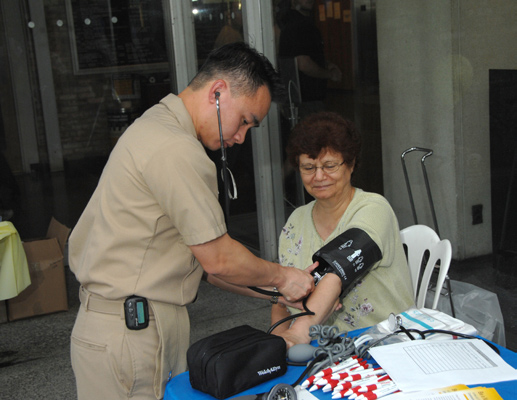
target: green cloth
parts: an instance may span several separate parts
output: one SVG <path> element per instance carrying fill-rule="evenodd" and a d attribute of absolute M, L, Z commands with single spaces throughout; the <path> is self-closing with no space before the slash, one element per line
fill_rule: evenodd
<path fill-rule="evenodd" d="M 26 255 L 18 233 L 13 224 L 8 221 L 0 222 L 0 301 L 15 297 L 27 287 L 31 283 L 28 265 Z"/>
<path fill-rule="evenodd" d="M 387 318 L 391 312 L 400 313 L 414 305 L 413 293 L 409 270 L 400 237 L 398 221 L 391 207 L 386 199 L 378 194 L 366 192 L 357 188 L 352 200 L 333 233 L 324 242 L 317 232 L 312 217 L 312 211 L 316 201 L 310 203 L 297 209 L 292 213 L 282 231 L 279 242 L 279 264 L 305 269 L 312 264 L 312 254 L 343 232 L 352 228 L 362 229 L 374 240 L 381 250 L 383 257 L 373 267 L 363 280 L 358 283 L 342 300 L 343 308 L 336 312 L 326 321 L 324 325 L 336 325 L 341 330 L 348 330 L 372 326 Z M 300 311 L 291 308 L 292 314 Z"/>

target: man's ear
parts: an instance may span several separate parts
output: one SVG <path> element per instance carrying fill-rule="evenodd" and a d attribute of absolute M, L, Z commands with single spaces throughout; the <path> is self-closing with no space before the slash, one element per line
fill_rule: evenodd
<path fill-rule="evenodd" d="M 209 96 L 209 100 L 211 103 L 215 103 L 217 99 L 224 95 L 228 90 L 228 87 L 225 81 L 221 79 L 218 79 L 211 84 L 208 95 Z"/>

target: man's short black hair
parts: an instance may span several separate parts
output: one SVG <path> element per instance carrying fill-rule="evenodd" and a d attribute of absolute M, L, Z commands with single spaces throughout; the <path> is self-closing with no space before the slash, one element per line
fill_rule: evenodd
<path fill-rule="evenodd" d="M 237 42 L 222 46 L 212 51 L 194 78 L 189 85 L 193 90 L 197 90 L 209 82 L 216 79 L 224 79 L 228 80 L 232 94 L 236 96 L 243 95 L 254 95 L 261 86 L 266 85 L 268 88 L 273 101 L 282 101 L 285 94 L 285 89 L 279 74 L 265 56 L 243 42 Z"/>

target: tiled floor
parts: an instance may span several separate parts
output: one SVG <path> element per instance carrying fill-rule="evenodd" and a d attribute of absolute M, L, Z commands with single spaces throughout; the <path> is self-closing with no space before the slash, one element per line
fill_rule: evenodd
<path fill-rule="evenodd" d="M 78 305 L 77 293 L 78 285 L 67 267 L 67 282 L 69 311 L 1 324 L 0 329 L 0 399 L 16 400 L 37 398 L 46 399 L 76 399 L 75 386 L 69 358 L 69 339 Z M 68 226 L 73 227 L 95 186 L 102 166 L 102 161 L 68 166 L 67 173 L 39 174 L 17 177 L 21 194 L 12 220 L 23 239 L 44 236 L 51 216 L 55 216 L 60 221 Z M 265 302 L 237 296 L 222 291 L 202 282 L 197 302 L 189 306 L 191 322 L 191 342 L 212 334 L 240 324 L 249 324 L 263 330 L 269 328 L 269 305 Z M 478 259 L 454 262 L 450 270 L 450 279 L 471 283 L 497 294 L 504 321 L 507 348 L 517 351 L 517 315 L 515 308 L 517 297 L 517 287 L 515 279 L 499 273 L 493 266 L 492 258 L 487 256 Z"/>

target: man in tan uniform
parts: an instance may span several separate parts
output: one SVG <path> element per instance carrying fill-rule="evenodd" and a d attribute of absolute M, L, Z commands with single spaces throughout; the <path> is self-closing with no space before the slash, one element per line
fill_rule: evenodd
<path fill-rule="evenodd" d="M 227 234 L 223 213 L 218 200 L 216 170 L 202 146 L 216 151 L 220 145 L 216 103 L 218 97 L 221 112 L 224 146 L 243 142 L 247 131 L 265 117 L 280 88 L 278 75 L 267 59 L 243 43 L 226 45 L 214 51 L 188 87 L 177 96 L 170 94 L 146 112 L 128 128 L 113 150 L 94 193 L 70 238 L 70 266 L 81 285 L 80 293 L 81 305 L 71 337 L 71 355 L 79 399 L 161 399 L 168 377 L 185 371 L 190 328 L 186 308 L 195 298 L 203 271 L 219 281 L 239 287 L 250 285 L 276 287 L 288 300 L 295 301 L 308 295 L 314 288 L 313 279 L 307 271 L 284 267 L 258 258 Z M 139 330 L 130 329 L 124 309 L 124 301 L 134 294 L 148 302 L 148 326 Z"/>

